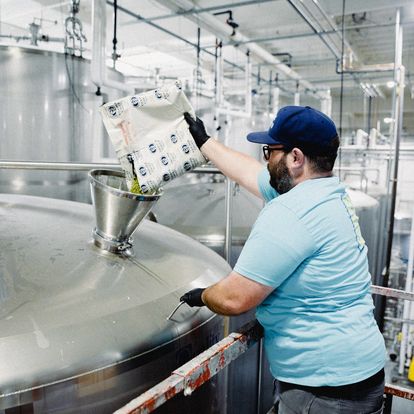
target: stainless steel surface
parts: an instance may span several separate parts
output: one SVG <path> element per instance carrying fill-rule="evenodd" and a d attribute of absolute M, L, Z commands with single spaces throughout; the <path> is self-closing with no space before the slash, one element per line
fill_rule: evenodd
<path fill-rule="evenodd" d="M 226 222 L 226 209 L 225 202 L 226 186 L 223 175 L 197 176 L 193 174 L 180 177 L 164 188 L 164 194 L 152 210 L 158 222 L 188 235 L 214 250 L 224 257 Z M 233 199 L 231 212 L 232 218 L 231 238 L 232 242 L 231 249 L 231 265 L 233 265 L 250 233 L 251 227 L 254 223 L 263 205 L 262 201 L 235 184 L 231 193 Z"/>
<path fill-rule="evenodd" d="M 96 88 L 90 80 L 90 61 L 56 52 L 48 52 L 32 48 L 0 46 L 0 70 L 2 82 L 2 104 L 0 108 L 0 127 L 1 131 L 0 150 L 1 157 L 10 161 L 23 159 L 41 161 L 80 162 L 92 162 L 108 155 L 111 148 L 102 124 L 98 110 L 104 101 L 120 97 L 120 92 L 107 88 L 101 96 L 96 96 Z M 0 171 L 0 192 L 38 195 L 82 201 L 89 201 L 90 197 L 87 177 L 83 174 L 68 171 L 56 172 L 15 170 L 17 171 Z M 110 71 L 112 77 L 121 80 L 123 75 Z"/>
<path fill-rule="evenodd" d="M 379 212 L 375 213 L 375 208 L 372 214 L 374 217 L 378 217 L 378 221 L 367 218 L 372 223 L 368 225 L 363 224 L 363 228 L 369 228 L 362 233 L 368 232 L 367 236 L 363 234 L 366 239 L 369 250 L 369 266 L 372 278 L 374 284 L 380 284 L 381 280 L 381 276 L 386 262 L 387 232 L 381 230 L 387 228 L 387 213 L 390 197 L 386 188 L 381 186 L 372 184 L 371 183 L 364 188 L 364 193 L 378 201 L 379 207 L 378 205 Z M 355 190 L 360 191 L 362 187 L 361 182 L 357 180 L 358 181 L 347 181 L 346 185 Z M 366 220 L 366 215 L 362 213 L 360 221 Z M 373 226 L 370 231 L 369 226 Z"/>
<path fill-rule="evenodd" d="M 380 209 L 379 202 L 374 198 L 360 191 L 347 190 L 358 217 L 362 235 L 368 248 L 368 254 L 369 268 L 373 279 L 375 279 L 375 272 L 379 245 L 380 231 L 379 233 L 380 213 Z"/>
<path fill-rule="evenodd" d="M 227 274 L 230 269 L 226 262 L 215 253 L 185 236 L 158 224 L 144 220 L 134 237 L 136 249 L 134 258 L 115 255 L 98 249 L 91 240 L 91 230 L 94 222 L 92 206 L 80 203 L 36 197 L 1 194 L 0 199 L 0 229 L 2 236 L 0 243 L 0 329 L 2 337 L 0 351 L 0 410 L 29 404 L 34 413 L 110 413 L 133 396 L 165 378 L 172 370 L 219 339 L 222 334 L 222 320 L 204 308 L 198 309 L 182 307 L 171 322 L 165 319 L 182 294 L 195 286 L 207 286 Z M 210 405 L 198 403 L 198 412 L 221 412 L 219 408 L 215 411 L 210 407 L 220 405 L 221 392 L 225 392 L 224 384 L 214 383 L 205 393 Z M 193 412 L 195 405 L 190 402 L 181 402 L 180 409 L 166 409 L 168 413 L 181 412 Z"/>
<path fill-rule="evenodd" d="M 96 222 L 96 227 L 94 230 L 94 238 L 96 246 L 115 253 L 119 253 L 127 251 L 130 255 L 133 243 L 130 237 L 144 218 L 145 218 L 156 201 L 160 198 L 162 191 L 152 195 L 147 195 L 135 194 L 128 191 L 124 173 L 112 170 L 92 170 L 89 174 L 93 204 L 95 208 Z"/>
<path fill-rule="evenodd" d="M 226 182 L 225 199 L 225 227 L 224 250 L 224 257 L 228 263 L 231 263 L 231 258 L 232 236 L 232 219 L 233 201 L 233 197 L 232 193 L 233 185 L 232 181 L 227 177 L 225 181 Z"/>

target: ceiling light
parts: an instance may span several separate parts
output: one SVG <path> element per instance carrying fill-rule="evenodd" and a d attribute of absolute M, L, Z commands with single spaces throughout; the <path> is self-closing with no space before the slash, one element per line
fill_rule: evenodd
<path fill-rule="evenodd" d="M 386 117 L 383 119 L 384 123 L 389 124 L 395 121 L 393 120 L 395 119 L 388 117 Z"/>
<path fill-rule="evenodd" d="M 387 87 L 391 89 L 392 88 L 395 86 L 395 82 L 393 81 L 387 81 L 386 84 Z"/>

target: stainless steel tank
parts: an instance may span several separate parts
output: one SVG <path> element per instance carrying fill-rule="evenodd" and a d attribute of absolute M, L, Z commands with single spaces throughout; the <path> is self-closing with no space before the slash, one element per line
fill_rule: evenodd
<path fill-rule="evenodd" d="M 207 286 L 228 274 L 230 268 L 224 260 L 212 251 L 184 235 L 148 220 L 143 220 L 138 231 L 131 237 L 135 247 L 126 254 L 114 254 L 100 248 L 91 240 L 94 221 L 92 206 L 81 203 L 38 197 L 0 194 L 1 231 L 0 252 L 0 413 L 8 413 L 18 409 L 33 413 L 109 413 L 168 376 L 176 368 L 220 339 L 223 334 L 223 320 L 206 309 L 182 306 L 172 320 L 165 319 L 176 305 L 181 294 L 196 286 Z M 156 412 L 165 413 L 224 413 L 226 387 L 220 375 L 188 397 L 176 397 Z"/>
<path fill-rule="evenodd" d="M 101 157 L 114 156 L 97 109 L 106 101 L 121 97 L 122 93 L 113 89 L 104 88 L 102 96 L 96 96 L 96 87 L 90 80 L 90 61 L 65 54 L 24 47 L 0 46 L 0 77 L 2 88 L 2 104 L 0 108 L 0 129 L 1 133 L 0 148 L 1 158 L 9 160 L 99 162 Z M 44 171 L 0 170 L 0 191 L 9 193 L 37 195 L 79 201 L 90 201 L 87 175 L 83 173 L 63 171 Z M 108 69 L 111 79 L 121 81 L 124 77 L 119 73 Z"/>
<path fill-rule="evenodd" d="M 206 175 L 187 174 L 174 180 L 172 184 L 165 187 L 163 196 L 152 211 L 156 221 L 190 236 L 220 254 L 224 257 L 225 229 L 226 218 L 225 207 L 225 197 L 226 185 L 222 174 Z M 262 201 L 236 184 L 232 192 L 232 220 L 231 224 L 232 232 L 231 266 L 235 263 L 257 217 L 263 205 Z"/>
<path fill-rule="evenodd" d="M 358 217 L 362 235 L 368 248 L 368 254 L 369 268 L 373 279 L 375 279 L 375 274 L 377 266 L 378 255 L 380 246 L 380 235 L 383 229 L 380 226 L 380 221 L 381 215 L 379 202 L 374 198 L 360 191 L 348 189 L 347 191 L 349 195 Z"/>

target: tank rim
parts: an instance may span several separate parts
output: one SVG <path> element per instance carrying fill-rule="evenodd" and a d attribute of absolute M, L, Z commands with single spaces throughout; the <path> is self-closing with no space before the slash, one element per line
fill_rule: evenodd
<path fill-rule="evenodd" d="M 113 176 L 125 178 L 125 173 L 116 170 L 102 169 L 95 169 L 89 171 L 88 175 L 90 180 L 91 185 L 105 190 L 106 191 L 119 197 L 123 197 L 139 201 L 155 201 L 159 199 L 163 193 L 163 189 L 160 189 L 154 194 L 147 195 L 143 194 L 138 194 L 111 187 L 99 181 L 96 176 L 100 175 Z"/>

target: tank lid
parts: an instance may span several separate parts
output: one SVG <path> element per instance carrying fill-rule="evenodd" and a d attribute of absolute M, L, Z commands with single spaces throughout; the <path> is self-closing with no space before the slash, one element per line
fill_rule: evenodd
<path fill-rule="evenodd" d="M 141 222 L 150 211 L 152 207 L 160 197 L 162 193 L 161 191 L 151 195 L 145 195 L 132 193 L 128 191 L 125 176 L 123 172 L 108 170 L 91 170 L 89 174 L 93 204 L 95 209 L 96 225 L 93 234 L 95 245 L 100 248 L 118 254 L 131 252 L 133 242 L 131 236 Z"/>

